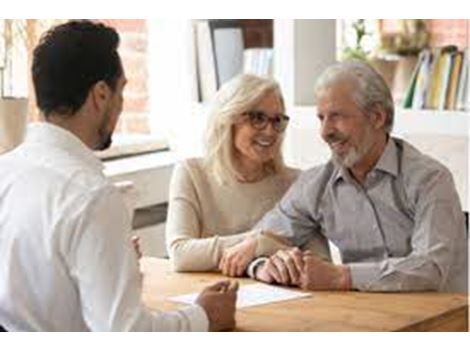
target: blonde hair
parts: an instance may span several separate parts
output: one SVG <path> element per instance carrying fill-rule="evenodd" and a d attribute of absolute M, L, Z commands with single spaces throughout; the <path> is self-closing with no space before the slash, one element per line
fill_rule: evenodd
<path fill-rule="evenodd" d="M 283 112 L 285 112 L 285 107 L 280 88 L 277 82 L 271 79 L 248 74 L 244 74 L 235 77 L 221 87 L 215 96 L 209 115 L 208 124 L 205 137 L 205 161 L 210 171 L 211 170 L 218 181 L 222 183 L 233 182 L 238 174 L 234 161 L 234 152 L 232 126 L 241 120 L 241 114 L 251 110 L 264 98 L 269 94 L 274 92 L 280 99 Z M 273 160 L 265 165 L 266 174 L 280 173 L 286 169 L 283 159 L 281 149 L 282 143 L 281 141 L 277 154 Z"/>

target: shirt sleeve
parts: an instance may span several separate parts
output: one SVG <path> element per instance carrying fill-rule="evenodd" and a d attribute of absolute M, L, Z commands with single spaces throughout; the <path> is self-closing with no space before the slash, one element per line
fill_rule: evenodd
<path fill-rule="evenodd" d="M 83 202 L 83 208 L 78 212 L 75 221 L 73 238 L 65 255 L 69 263 L 70 275 L 76 284 L 80 297 L 83 319 L 91 331 L 207 331 L 209 325 L 207 317 L 202 308 L 197 306 L 166 313 L 154 314 L 144 307 L 141 301 L 141 278 L 138 267 L 138 261 L 130 242 L 130 221 L 122 197 L 114 187 L 109 186 L 97 191 Z"/>
<path fill-rule="evenodd" d="M 303 250 L 307 249 L 325 259 L 330 260 L 330 254 L 327 240 L 321 233 L 320 225 L 316 222 L 311 213 L 310 204 L 312 201 L 306 198 L 312 193 L 306 190 L 308 174 L 303 173 L 289 189 L 279 203 L 262 218 L 255 228 L 275 234 L 283 242 L 292 246 L 296 246 Z M 259 238 L 259 248 L 258 255 L 271 255 L 279 244 L 273 243 L 269 235 Z"/>
<path fill-rule="evenodd" d="M 254 236 L 260 231 L 254 230 L 236 234 L 219 236 L 218 234 L 211 234 L 211 236 L 206 238 L 201 238 L 202 234 L 202 228 L 201 224 L 203 220 L 198 196 L 192 179 L 187 168 L 184 164 L 180 164 L 175 167 L 170 184 L 169 205 L 166 226 L 166 237 L 168 250 L 173 266 L 176 271 L 216 271 L 224 249 L 234 246 L 250 236 Z"/>
<path fill-rule="evenodd" d="M 464 218 L 450 172 L 439 172 L 431 178 L 425 181 L 419 191 L 415 215 L 415 226 L 411 242 L 412 253 L 404 257 L 391 258 L 375 263 L 354 263 L 348 264 L 351 270 L 352 286 L 358 290 L 371 291 L 403 291 L 446 290 L 447 283 L 455 279 L 448 276 L 456 274 L 455 268 L 464 266 L 466 247 Z M 461 275 L 465 287 L 450 289 L 457 291 L 465 291 L 466 283 L 466 274 Z"/>

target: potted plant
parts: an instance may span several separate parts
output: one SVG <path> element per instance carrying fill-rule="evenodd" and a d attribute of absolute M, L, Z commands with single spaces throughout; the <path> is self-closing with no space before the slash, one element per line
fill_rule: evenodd
<path fill-rule="evenodd" d="M 358 19 L 351 22 L 351 27 L 354 40 L 351 44 L 344 48 L 342 54 L 342 60 L 362 60 L 367 62 L 370 64 L 380 73 L 387 83 L 389 87 L 393 87 L 393 82 L 396 63 L 394 60 L 387 60 L 376 56 L 376 45 L 372 44 L 376 41 L 375 37 L 377 32 L 377 25 L 376 21 L 367 21 L 363 19 Z M 365 45 L 367 40 L 370 45 Z"/>
<path fill-rule="evenodd" d="M 26 125 L 28 104 L 27 95 L 27 67 L 28 61 L 27 57 L 28 39 L 28 22 L 33 20 L 8 19 L 0 20 L 0 154 L 4 153 L 16 147 L 23 139 Z"/>
<path fill-rule="evenodd" d="M 366 29 L 366 24 L 364 19 L 358 19 L 352 23 L 352 27 L 354 31 L 355 38 L 354 45 L 345 47 L 342 54 L 342 60 L 360 60 L 367 61 L 369 56 L 370 52 L 366 51 L 363 45 L 363 41 L 370 33 Z"/>

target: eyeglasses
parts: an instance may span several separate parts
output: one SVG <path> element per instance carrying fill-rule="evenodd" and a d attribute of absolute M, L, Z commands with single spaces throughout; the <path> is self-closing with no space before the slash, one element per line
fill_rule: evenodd
<path fill-rule="evenodd" d="M 284 132 L 287 126 L 290 119 L 287 115 L 281 114 L 276 114 L 271 116 L 261 111 L 250 111 L 242 114 L 242 116 L 248 116 L 248 119 L 252 127 L 257 130 L 262 130 L 267 127 L 268 123 L 271 123 L 272 127 L 276 132 L 280 133 Z"/>

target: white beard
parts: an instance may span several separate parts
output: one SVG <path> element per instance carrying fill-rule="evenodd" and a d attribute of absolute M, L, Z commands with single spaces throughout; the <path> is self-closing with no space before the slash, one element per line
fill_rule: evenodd
<path fill-rule="evenodd" d="M 334 160 L 342 166 L 346 168 L 351 168 L 359 162 L 368 153 L 374 142 L 372 128 L 367 128 L 366 133 L 361 144 L 357 146 L 352 146 L 350 150 L 343 156 L 338 155 L 333 150 L 332 154 Z"/>

